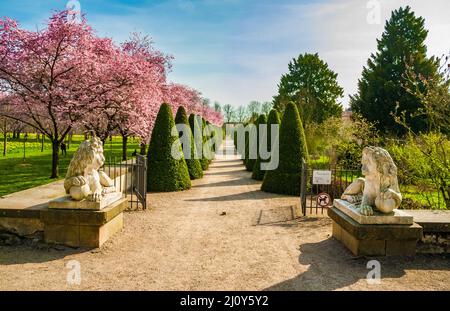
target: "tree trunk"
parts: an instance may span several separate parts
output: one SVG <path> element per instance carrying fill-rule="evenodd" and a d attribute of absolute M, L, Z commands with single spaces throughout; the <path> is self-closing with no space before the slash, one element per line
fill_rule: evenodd
<path fill-rule="evenodd" d="M 44 150 L 45 135 L 43 134 L 42 133 L 41 148 L 41 152 L 45 151 Z"/>
<path fill-rule="evenodd" d="M 58 140 L 55 140 L 53 141 L 52 142 L 52 173 L 50 178 L 53 179 L 58 178 L 59 159 L 59 155 L 60 143 L 59 144 Z"/>
<path fill-rule="evenodd" d="M 445 182 L 446 181 L 444 181 L 442 186 L 441 186 L 440 190 L 442 194 L 444 202 L 446 209 L 450 209 L 450 186 L 447 186 Z"/>
<path fill-rule="evenodd" d="M 4 119 L 3 128 L 3 154 L 4 158 L 6 156 L 7 148 L 7 127 L 6 118 Z"/>
<path fill-rule="evenodd" d="M 70 132 L 67 146 L 67 149 L 70 149 L 70 145 L 72 144 L 73 134 L 74 133 Z"/>
<path fill-rule="evenodd" d="M 127 148 L 128 136 L 124 135 L 121 137 L 123 138 L 122 141 L 122 161 L 126 161 L 127 159 Z"/>
<path fill-rule="evenodd" d="M 145 143 L 141 143 L 140 146 L 140 154 L 142 155 L 146 155 L 147 152 L 146 151 L 147 145 Z"/>
<path fill-rule="evenodd" d="M 7 137 L 6 133 L 4 133 L 3 142 L 3 156 L 6 156 L 7 148 Z"/>

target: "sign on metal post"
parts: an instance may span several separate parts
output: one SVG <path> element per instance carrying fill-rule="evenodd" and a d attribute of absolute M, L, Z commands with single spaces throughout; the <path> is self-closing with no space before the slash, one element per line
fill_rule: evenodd
<path fill-rule="evenodd" d="M 332 182 L 332 174 L 331 170 L 314 170 L 313 173 L 313 184 L 316 185 L 330 185 Z"/>

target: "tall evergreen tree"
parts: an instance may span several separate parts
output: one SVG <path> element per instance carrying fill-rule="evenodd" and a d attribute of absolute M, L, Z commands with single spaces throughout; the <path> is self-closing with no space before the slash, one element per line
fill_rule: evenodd
<path fill-rule="evenodd" d="M 343 95 L 343 88 L 337 83 L 337 73 L 330 69 L 327 63 L 320 59 L 318 54 L 312 54 L 306 53 L 300 55 L 288 64 L 289 72 L 283 75 L 278 86 L 278 95 L 274 97 L 274 107 L 282 113 L 289 102 L 295 102 L 304 123 L 321 123 L 331 117 L 340 117 L 342 113 L 342 106 L 338 101 Z"/>
<path fill-rule="evenodd" d="M 405 113 L 406 121 L 413 131 L 420 131 L 427 128 L 426 118 L 422 116 L 412 116 L 420 106 L 420 99 L 416 96 L 407 91 L 411 82 L 405 76 L 408 69 L 412 69 L 418 77 L 428 77 L 435 76 L 438 72 L 438 63 L 434 57 L 427 58 L 427 49 L 425 42 L 428 32 L 424 26 L 425 20 L 421 17 L 417 17 L 408 5 L 406 8 L 401 8 L 392 12 L 391 18 L 387 21 L 381 39 L 377 40 L 377 52 L 371 56 L 363 70 L 361 79 L 358 84 L 358 94 L 351 98 L 351 107 L 353 111 L 360 114 L 369 121 L 377 123 L 378 129 L 384 132 L 400 135 L 404 132 L 404 128 L 395 122 L 394 114 Z M 415 80 L 424 91 L 426 87 L 418 78 Z"/>
<path fill-rule="evenodd" d="M 191 182 L 189 177 L 189 173 L 180 145 L 180 152 L 181 158 L 177 159 L 172 156 L 172 147 L 175 142 L 179 144 L 179 138 L 171 135 L 172 129 L 175 125 L 170 104 L 162 104 L 158 113 L 152 133 L 148 153 L 148 191 L 167 192 L 185 190 L 191 188 Z"/>
<path fill-rule="evenodd" d="M 181 139 L 182 135 L 188 135 L 190 142 L 190 155 L 186 154 L 188 148 L 183 147 L 183 151 L 191 180 L 198 179 L 203 177 L 203 172 L 200 161 L 197 156 L 197 152 L 193 135 L 190 126 L 187 116 L 186 112 L 183 106 L 180 106 L 178 110 L 176 115 L 175 122 L 177 126 L 186 126 L 187 133 L 179 130 L 179 136 Z"/>

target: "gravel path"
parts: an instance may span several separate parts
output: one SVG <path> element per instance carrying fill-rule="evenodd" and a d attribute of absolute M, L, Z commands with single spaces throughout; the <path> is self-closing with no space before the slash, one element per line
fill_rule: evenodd
<path fill-rule="evenodd" d="M 331 223 L 328 218 L 298 218 L 298 198 L 270 194 L 259 191 L 260 184 L 250 179 L 250 175 L 237 158 L 226 159 L 217 157 L 202 180 L 194 181 L 192 190 L 179 193 L 161 193 L 149 195 L 149 210 L 142 212 L 130 212 L 125 214 L 125 227 L 122 233 L 116 235 L 100 249 L 93 250 L 75 249 L 39 249 L 29 246 L 5 247 L 0 245 L 0 290 L 164 290 L 404 290 L 450 290 L 450 259 L 441 256 L 419 255 L 414 258 L 380 258 L 382 281 L 380 285 L 369 285 L 366 280 L 368 258 L 355 258 L 339 243 L 330 237 Z M 77 260 L 81 267 L 81 285 L 68 285 L 66 279 L 69 270 L 66 266 L 70 260 Z"/>

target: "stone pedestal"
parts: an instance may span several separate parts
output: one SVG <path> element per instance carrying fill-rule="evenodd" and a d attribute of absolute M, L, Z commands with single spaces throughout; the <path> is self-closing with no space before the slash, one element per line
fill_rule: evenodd
<path fill-rule="evenodd" d="M 56 209 L 56 207 L 50 208 L 41 212 L 41 220 L 44 225 L 44 238 L 47 243 L 55 243 L 62 244 L 74 247 L 84 247 L 95 248 L 99 247 L 105 242 L 114 234 L 122 230 L 123 226 L 123 212 L 127 205 L 127 199 L 123 198 L 116 201 L 112 204 L 100 210 L 64 209 Z"/>
<path fill-rule="evenodd" d="M 384 214 L 379 212 L 375 210 L 373 216 L 367 216 L 360 214 L 355 205 L 343 200 L 336 199 L 334 202 L 334 207 L 335 207 L 360 224 L 365 224 L 370 225 L 381 224 L 388 225 L 386 224 L 401 225 L 413 225 L 413 217 L 410 215 L 400 210 L 395 210 L 388 214 Z"/>
<path fill-rule="evenodd" d="M 104 195 L 101 201 L 97 202 L 92 202 L 85 199 L 81 201 L 74 200 L 69 196 L 62 197 L 49 202 L 48 208 L 52 209 L 57 209 L 80 210 L 91 210 L 98 211 L 103 209 L 112 204 L 118 200 L 122 198 L 123 194 L 120 192 L 113 192 Z"/>
<path fill-rule="evenodd" d="M 396 211 L 391 215 L 364 216 L 355 214 L 355 210 L 347 202 L 339 200 L 335 200 L 334 206 L 328 210 L 328 215 L 333 221 L 333 237 L 341 242 L 356 256 L 396 256 L 415 255 L 417 241 L 422 238 L 422 227 L 412 221 L 412 217 L 400 211 Z"/>

